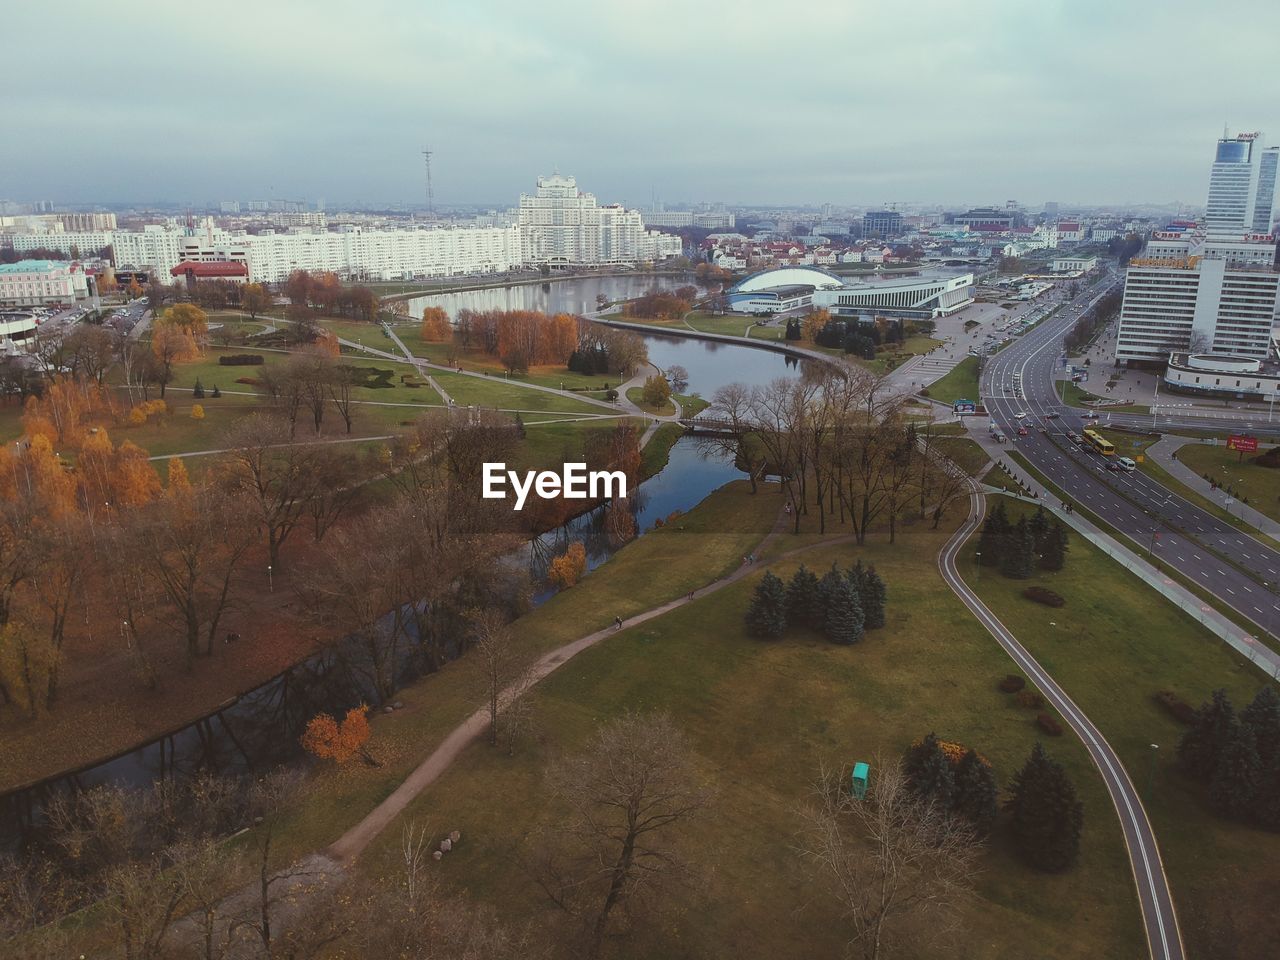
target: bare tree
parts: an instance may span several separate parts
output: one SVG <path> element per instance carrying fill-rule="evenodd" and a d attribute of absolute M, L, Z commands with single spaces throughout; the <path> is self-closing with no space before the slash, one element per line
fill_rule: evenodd
<path fill-rule="evenodd" d="M 316 495 L 318 481 L 314 467 L 319 455 L 317 446 L 291 444 L 292 429 L 279 419 L 255 413 L 240 419 L 227 434 L 224 443 L 230 450 L 225 480 L 229 489 L 244 493 L 267 539 L 270 563 L 276 570 L 280 568 L 280 550 L 298 524 L 309 511 L 311 499 Z"/>
<path fill-rule="evenodd" d="M 158 960 L 166 954 L 165 942 L 177 915 L 182 898 L 182 886 L 175 874 L 168 869 L 169 859 L 158 854 L 141 860 L 128 860 L 107 869 L 104 878 L 104 910 L 118 929 L 125 960 Z"/>
<path fill-rule="evenodd" d="M 482 685 L 489 715 L 489 738 L 491 745 L 496 746 L 505 738 L 512 750 L 518 736 L 528 725 L 530 718 L 530 698 L 525 695 L 533 682 L 527 660 L 518 650 L 513 631 L 499 611 L 488 608 L 474 617 L 472 631 L 473 655 L 480 663 Z"/>
<path fill-rule="evenodd" d="M 558 761 L 548 772 L 553 791 L 571 810 L 556 832 L 556 846 L 543 851 L 535 861 L 535 878 L 551 899 L 577 922 L 583 953 L 593 959 L 599 956 L 607 934 L 620 915 L 634 917 L 640 908 L 659 894 L 671 891 L 687 868 L 676 852 L 679 827 L 698 816 L 710 802 L 711 791 L 701 783 L 688 743 L 667 714 L 628 714 L 602 725 L 584 752 Z"/>
<path fill-rule="evenodd" d="M 850 952 L 869 960 L 885 957 L 892 942 L 907 932 L 942 931 L 972 887 L 982 846 L 968 822 L 910 793 L 899 763 L 878 758 L 874 764 L 875 779 L 867 796 L 860 800 L 845 789 L 842 778 L 824 769 L 815 788 L 815 802 L 801 812 L 806 824 L 801 851 L 840 906 L 848 926 Z"/>
<path fill-rule="evenodd" d="M 706 413 L 707 419 L 719 422 L 727 432 L 717 432 L 699 438 L 699 444 L 705 450 L 721 452 L 734 457 L 735 464 L 747 474 L 753 494 L 757 492 L 757 483 L 763 476 L 767 466 L 767 460 L 763 446 L 754 435 L 754 422 L 751 406 L 751 389 L 738 381 L 719 387 L 713 395 L 711 404 Z"/>

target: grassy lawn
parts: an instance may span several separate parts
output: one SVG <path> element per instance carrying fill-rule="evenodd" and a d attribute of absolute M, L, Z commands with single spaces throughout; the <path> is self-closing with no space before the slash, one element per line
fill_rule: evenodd
<path fill-rule="evenodd" d="M 1280 837 L 1218 819 L 1207 810 L 1202 790 L 1186 781 L 1175 769 L 1175 747 L 1184 729 L 1152 700 L 1153 693 L 1168 688 L 1196 707 L 1219 686 L 1242 708 L 1265 682 L 1264 676 L 1195 622 L 1080 537 L 1072 535 L 1066 569 L 1056 573 L 1043 572 L 1031 581 L 1009 581 L 985 567 L 978 575 L 971 548 L 961 552 L 960 570 L 991 608 L 1092 719 L 1118 753 L 1147 805 L 1179 907 L 1181 925 L 1190 956 L 1217 956 L 1218 936 L 1236 924 L 1240 957 L 1265 955 L 1280 933 L 1277 914 L 1265 905 L 1274 895 L 1274 865 L 1280 861 Z M 1020 591 L 1029 584 L 1045 585 L 1067 599 L 1065 607 L 1052 610 L 1024 599 Z M 1031 505 L 1008 501 L 1012 518 L 1032 510 Z M 1104 809 L 1090 806 L 1085 814 L 1095 822 Z M 1159 746 L 1152 780 L 1152 742 Z"/>
<path fill-rule="evenodd" d="M 986 452 L 976 441 L 966 436 L 945 436 L 932 441 L 938 449 L 971 476 L 977 475 L 990 461 Z"/>
<path fill-rule="evenodd" d="M 481 372 L 519 382 L 578 391 L 605 390 L 607 386 L 617 386 L 619 376 L 579 374 L 562 366 L 550 365 L 533 366 L 528 372 L 509 374 L 498 358 L 473 350 L 461 352 L 450 342 L 427 341 L 422 338 L 419 323 L 393 326 L 397 335 L 413 355 L 446 366 L 455 363 L 465 371 Z"/>
<path fill-rule="evenodd" d="M 1066 404 L 1073 406 L 1095 405 L 1100 401 L 1104 401 L 1109 398 L 1100 397 L 1081 388 L 1078 384 L 1068 381 L 1063 381 L 1057 388 L 1059 396 L 1064 398 Z M 1150 413 L 1150 406 L 1131 404 L 1104 404 L 1097 410 L 1133 413 Z"/>
<path fill-rule="evenodd" d="M 798 629 L 782 641 L 767 644 L 744 636 L 741 618 L 755 577 L 612 638 L 579 656 L 537 689 L 539 738 L 512 755 L 474 744 L 406 815 L 436 832 L 460 828 L 465 841 L 448 860 L 448 879 L 514 921 L 545 922 L 554 910 L 517 864 L 519 854 L 558 813 L 541 773 L 552 756 L 579 747 L 601 721 L 626 709 L 669 710 L 693 743 L 701 769 L 720 789 L 712 814 L 683 837 L 685 855 L 708 869 L 677 915 L 620 946 L 616 955 L 630 957 L 793 957 L 800 942 L 805 956 L 840 956 L 843 944 L 838 917 L 795 854 L 797 805 L 804 802 L 821 761 L 844 767 L 854 760 L 896 755 L 929 729 L 983 750 L 1005 783 L 1037 739 L 1031 716 L 996 691 L 995 684 L 1011 667 L 1000 650 L 941 583 L 933 559 L 951 530 L 929 531 L 919 525 L 893 547 L 880 539 L 865 548 L 823 545 L 803 558 L 814 570 L 860 557 L 884 574 L 891 592 L 890 624 L 853 648 L 837 648 Z M 1080 866 L 1063 876 L 1034 875 L 1015 860 L 1001 839 L 985 855 L 976 899 L 965 912 L 963 933 L 948 942 L 945 956 L 961 958 L 1139 956 L 1144 948 L 1135 895 L 1116 819 L 1081 743 L 1067 737 L 1050 746 L 1078 784 L 1089 811 Z M 363 870 L 387 869 L 397 855 L 399 826 L 391 827 L 361 861 Z M 536 637 L 542 614 L 563 623 L 565 613 L 548 607 L 530 616 Z M 628 596 L 662 568 L 645 567 L 645 578 L 621 584 Z M 800 560 L 781 558 L 772 566 L 787 577 Z M 592 607 L 608 615 L 608 601 Z M 939 956 L 932 950 L 902 956 Z"/>
<path fill-rule="evenodd" d="M 1179 449 L 1178 458 L 1187 466 L 1202 476 L 1208 475 L 1222 484 L 1233 487 L 1239 496 L 1247 498 L 1249 506 L 1280 522 L 1280 470 L 1259 466 L 1251 462 L 1254 455 L 1247 455 L 1241 460 L 1239 454 L 1224 447 L 1190 443 Z M 1259 446 L 1259 454 L 1270 448 Z"/>
<path fill-rule="evenodd" d="M 663 415 L 671 414 L 676 408 L 670 400 L 655 404 L 651 404 L 645 401 L 643 397 L 644 387 L 632 387 L 627 390 L 627 398 L 638 407 L 646 412 Z"/>
<path fill-rule="evenodd" d="M 779 497 L 749 495 L 747 483 L 737 481 L 712 494 L 676 524 L 643 534 L 585 577 L 577 586 L 561 593 L 516 622 L 516 628 L 529 658 L 608 625 L 615 616 L 629 616 L 684 594 L 733 568 L 765 536 L 777 517 Z M 397 696 L 407 707 L 391 716 L 374 717 L 374 739 L 382 767 L 321 768 L 307 792 L 308 803 L 292 817 L 280 853 L 292 856 L 323 848 L 356 822 L 397 785 L 480 700 L 478 659 L 465 657 L 402 690 Z M 400 834 L 394 824 L 386 835 Z M 554 428 L 539 428 L 531 437 Z"/>
<path fill-rule="evenodd" d="M 609 414 L 608 409 L 572 398 L 543 391 L 522 388 L 517 380 L 508 380 L 500 376 L 483 378 L 448 372 L 432 371 L 431 375 L 458 404 L 521 410 L 548 411 L 594 415 Z"/>
<path fill-rule="evenodd" d="M 929 396 L 940 401 L 951 404 L 960 399 L 979 400 L 978 369 L 978 357 L 966 357 L 954 368 L 927 388 Z"/>

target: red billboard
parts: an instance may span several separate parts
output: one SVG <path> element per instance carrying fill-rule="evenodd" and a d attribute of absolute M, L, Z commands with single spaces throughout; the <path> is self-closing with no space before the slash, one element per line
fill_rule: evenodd
<path fill-rule="evenodd" d="M 1258 440 L 1255 436 L 1243 435 L 1229 435 L 1227 442 L 1227 448 L 1233 450 L 1243 453 L 1253 453 L 1257 451 L 1258 447 Z"/>

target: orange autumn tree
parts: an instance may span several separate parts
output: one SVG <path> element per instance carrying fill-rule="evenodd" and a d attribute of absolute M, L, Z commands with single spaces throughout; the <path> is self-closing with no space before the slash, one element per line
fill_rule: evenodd
<path fill-rule="evenodd" d="M 179 303 L 169 308 L 162 313 L 157 323 L 157 327 L 173 327 L 180 328 L 188 332 L 198 342 L 202 341 L 208 331 L 207 316 L 204 310 L 192 303 Z"/>
<path fill-rule="evenodd" d="M 53 519 L 64 517 L 74 511 L 76 503 L 76 480 L 57 456 L 48 437 L 43 435 L 37 435 L 26 441 L 20 441 L 12 449 L 12 455 L 6 458 L 0 471 L 0 496 L 10 502 L 29 502 L 36 506 L 37 510 Z"/>
<path fill-rule="evenodd" d="M 94 383 L 57 375 L 46 387 L 42 397 L 31 396 L 27 399 L 22 417 L 24 433 L 30 438 L 40 435 L 47 437 L 58 448 L 79 446 L 91 421 L 112 415 L 110 396 Z"/>
<path fill-rule="evenodd" d="M 358 753 L 368 756 L 364 749 L 371 733 L 367 718 L 368 706 L 363 704 L 348 711 L 340 724 L 329 713 L 321 713 L 312 718 L 301 738 L 301 745 L 312 755 L 320 759 L 330 759 L 339 764 L 345 763 Z"/>
<path fill-rule="evenodd" d="M 100 429 L 88 437 L 81 450 L 77 465 L 81 498 L 89 508 L 110 504 L 114 507 L 136 507 L 152 502 L 161 495 L 160 479 L 149 459 L 146 451 L 126 439 L 119 447 L 114 447 L 106 431 Z"/>
<path fill-rule="evenodd" d="M 442 307 L 428 307 L 423 310 L 421 334 L 424 340 L 430 342 L 441 342 L 450 338 L 452 332 L 447 313 Z"/>
<path fill-rule="evenodd" d="M 547 580 L 560 589 L 567 589 L 577 583 L 586 571 L 586 554 L 584 545 L 580 542 L 575 542 L 568 547 L 565 553 L 553 559 L 548 567 Z"/>
<path fill-rule="evenodd" d="M 818 309 L 807 314 L 802 321 L 802 335 L 805 340 L 816 343 L 816 337 L 831 318 L 829 312 L 824 309 Z"/>

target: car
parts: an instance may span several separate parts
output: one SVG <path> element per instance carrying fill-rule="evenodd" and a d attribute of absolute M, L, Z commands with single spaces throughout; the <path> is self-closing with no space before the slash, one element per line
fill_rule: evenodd
<path fill-rule="evenodd" d="M 1017 432 L 1019 436 L 1025 436 L 1029 435 L 1029 430 L 1024 426 L 1020 426 Z"/>
<path fill-rule="evenodd" d="M 1089 411 L 1082 414 L 1082 419 L 1087 420 L 1096 420 L 1100 417 L 1095 411 Z"/>
<path fill-rule="evenodd" d="M 1055 420 L 1060 418 L 1061 414 L 1055 411 L 1045 414 L 1044 419 L 1047 420 Z"/>
<path fill-rule="evenodd" d="M 1124 472 L 1126 469 L 1118 460 L 1109 460 L 1106 464 L 1106 470 L 1113 472 Z"/>
<path fill-rule="evenodd" d="M 1027 418 L 1028 416 L 1027 412 L 1023 411 L 1018 411 L 1013 414 L 1015 419 L 1022 420 Z"/>

